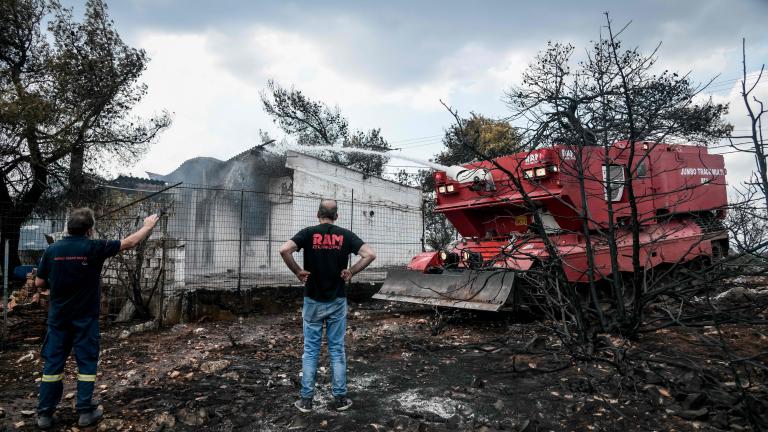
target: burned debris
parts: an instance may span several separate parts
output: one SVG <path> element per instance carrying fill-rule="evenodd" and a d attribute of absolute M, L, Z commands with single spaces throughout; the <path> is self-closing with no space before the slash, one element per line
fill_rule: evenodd
<path fill-rule="evenodd" d="M 7 311 L 3 311 L 6 318 L 3 324 L 3 338 L 2 342 L 11 344 L 23 342 L 32 343 L 40 342 L 45 334 L 45 328 L 48 309 L 48 291 L 34 286 L 34 273 L 29 273 L 22 285 L 11 294 L 7 306 Z M 4 305 L 0 305 L 1 312 Z"/>
<path fill-rule="evenodd" d="M 301 347 L 299 305 L 286 301 L 283 311 L 226 321 L 177 324 L 160 332 L 142 333 L 120 340 L 121 326 L 106 331 L 98 393 L 107 411 L 107 424 L 115 430 L 153 429 L 188 431 L 197 430 L 284 430 L 475 431 L 657 429 L 750 430 L 745 414 L 748 408 L 759 410 L 768 395 L 763 371 L 736 385 L 723 356 L 711 345 L 718 332 L 714 327 L 668 328 L 646 333 L 636 342 L 600 334 L 601 345 L 615 353 L 614 361 L 599 359 L 578 361 L 565 354 L 560 336 L 546 329 L 546 322 L 521 322 L 514 314 L 461 313 L 435 337 L 430 331 L 431 309 L 368 300 L 352 304 L 349 325 L 350 389 L 361 407 L 341 416 L 322 407 L 329 398 L 329 369 L 321 368 L 317 411 L 308 417 L 290 408 L 298 381 Z M 15 370 L 15 374 L 2 373 L 3 407 L 9 420 L 24 421 L 37 370 L 34 358 L 16 363 L 26 352 L 23 348 L 0 354 L 3 370 Z M 745 361 L 759 361 L 768 336 L 763 328 L 726 325 L 720 330 L 737 341 L 732 353 Z M 742 401 L 736 391 L 741 386 L 754 398 Z M 628 368 L 618 360 L 631 359 Z M 65 424 L 71 414 L 63 410 Z"/>
<path fill-rule="evenodd" d="M 728 106 L 698 97 L 702 89 L 687 76 L 652 70 L 657 58 L 622 46 L 607 14 L 606 25 L 584 59 L 573 64 L 574 46 L 552 43 L 524 70 L 522 82 L 504 96 L 514 122 L 475 115 L 463 120 L 455 109 L 444 104 L 456 124 L 447 133 L 442 160 L 451 162 L 417 178 L 423 189 L 381 178 L 389 154 L 354 155 L 354 149 L 391 149 L 378 129 L 351 134 L 339 110 L 271 82 L 262 100 L 268 113 L 302 144 L 326 144 L 315 150 L 343 152 L 319 159 L 299 152 L 258 145 L 228 160 L 195 157 L 167 175 L 148 173 L 149 179 L 124 176 L 84 188 L 82 142 L 51 161 L 70 160 L 70 187 L 50 193 L 68 199 L 59 207 L 36 205 L 19 191 L 43 184 L 35 168 L 15 168 L 13 183 L 22 185 L 2 208 L 2 237 L 19 276 L 7 287 L 0 366 L 0 429 L 32 430 L 37 388 L 63 380 L 63 400 L 56 428 L 76 432 L 84 414 L 73 409 L 77 385 L 94 385 L 107 414 L 95 430 L 354 431 L 728 430 L 755 431 L 768 429 L 768 254 L 766 209 L 753 204 L 768 200 L 768 176 L 760 118 L 766 111 L 747 84 L 746 59 L 741 92 L 753 127 L 749 143 L 735 143 L 724 117 Z M 349 287 L 346 338 L 353 409 L 342 413 L 334 408 L 333 369 L 320 362 L 318 393 L 311 412 L 293 404 L 302 380 L 303 285 L 308 267 L 290 271 L 281 264 L 278 249 L 293 233 L 316 220 L 318 200 L 330 197 L 338 201 L 339 226 L 355 230 L 380 253 L 373 267 L 355 277 Z M 40 343 L 44 340 L 49 292 L 36 287 L 36 268 L 46 244 L 61 239 L 66 213 L 89 198 L 99 217 L 94 237 L 120 239 L 135 231 L 150 213 L 154 235 L 130 246 L 137 248 L 109 260 L 100 276 L 102 342 L 99 372 L 84 373 L 71 358 L 62 371 L 41 373 Z M 730 202 L 721 139 L 730 140 L 726 147 L 756 156 L 756 171 Z M 134 144 L 144 144 L 169 123 L 163 115 Z M 316 244 L 341 247 L 342 240 L 329 233 Z"/>

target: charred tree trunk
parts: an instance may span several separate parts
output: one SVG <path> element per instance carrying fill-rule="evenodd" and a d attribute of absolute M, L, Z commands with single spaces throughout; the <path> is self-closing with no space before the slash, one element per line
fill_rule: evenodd
<path fill-rule="evenodd" d="M 632 280 L 632 286 L 635 302 L 629 331 L 632 336 L 638 331 L 643 319 L 643 298 L 645 289 L 643 268 L 640 261 L 640 224 L 637 200 L 632 181 L 634 175 L 632 169 L 635 163 L 635 145 L 638 140 L 634 116 L 634 106 L 630 96 L 631 91 L 626 72 L 622 65 L 618 55 L 616 41 L 608 14 L 606 12 L 607 27 L 611 44 L 611 53 L 617 67 L 621 81 L 621 91 L 626 104 L 629 148 L 628 165 L 627 170 L 629 174 L 625 176 L 624 186 L 627 193 L 630 212 L 630 224 L 632 243 L 632 254 L 631 259 L 633 271 Z"/>
<path fill-rule="evenodd" d="M 143 241 L 136 249 L 134 264 L 134 269 L 131 281 L 132 297 L 132 301 L 136 309 L 136 312 L 139 317 L 145 319 L 150 317 L 150 313 L 143 300 L 142 293 L 142 280 L 144 256 L 146 247 Z"/>
<path fill-rule="evenodd" d="M 84 172 L 85 150 L 84 146 L 80 145 L 74 146 L 70 155 L 69 182 L 68 200 L 73 206 L 78 207 L 82 205 L 83 198 Z"/>
<path fill-rule="evenodd" d="M 7 239 L 9 242 L 9 269 L 12 269 L 21 264 L 20 258 L 18 252 L 18 248 L 20 237 L 20 229 L 23 222 L 18 219 L 3 217 L 3 218 L 0 230 L 0 263 L 4 263 L 5 253 L 4 245 Z"/>
<path fill-rule="evenodd" d="M 23 194 L 17 197 L 11 197 L 8 186 L 2 178 L 0 178 L 0 237 L 3 245 L 6 239 L 10 241 L 9 248 L 9 267 L 13 268 L 21 264 L 18 252 L 18 248 L 20 237 L 20 230 L 24 222 L 28 220 L 47 187 L 48 172 L 46 168 L 39 164 L 31 164 L 31 174 L 34 180 L 32 186 Z M 0 263 L 4 258 L 4 248 L 0 246 Z M 33 135 L 29 140 L 35 145 L 30 147 L 36 149 L 36 140 Z"/>
<path fill-rule="evenodd" d="M 762 78 L 765 69 L 764 65 L 761 67 L 760 72 L 755 82 L 748 89 L 747 84 L 748 76 L 746 62 L 746 41 L 742 38 L 742 67 L 743 77 L 741 83 L 741 95 L 745 105 L 750 122 L 750 139 L 752 143 L 756 161 L 759 180 L 759 186 L 762 192 L 766 205 L 768 209 L 768 166 L 762 132 L 762 117 L 768 110 L 765 109 L 763 102 L 752 96 L 753 100 L 757 106 L 757 110 L 753 108 L 750 102 L 750 96 Z"/>
<path fill-rule="evenodd" d="M 604 316 L 598 295 L 595 282 L 595 270 L 596 266 L 590 227 L 590 219 L 589 208 L 587 204 L 588 200 L 585 185 L 585 176 L 583 158 L 583 152 L 584 144 L 579 142 L 576 161 L 576 165 L 579 184 L 579 192 L 582 203 L 580 211 L 580 216 L 582 223 L 582 229 L 585 240 L 585 249 L 588 265 L 587 271 L 589 290 L 595 309 L 600 324 L 601 330 L 605 331 L 607 326 L 607 322 Z"/>

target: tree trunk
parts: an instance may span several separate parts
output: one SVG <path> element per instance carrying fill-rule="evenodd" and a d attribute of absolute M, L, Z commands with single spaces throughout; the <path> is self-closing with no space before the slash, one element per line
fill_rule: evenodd
<path fill-rule="evenodd" d="M 18 252 L 18 248 L 20 236 L 20 229 L 24 221 L 23 219 L 10 216 L 7 212 L 3 212 L 2 219 L 0 226 L 0 266 L 2 266 L 5 258 L 4 245 L 6 240 L 9 240 L 9 269 L 13 269 L 21 263 Z"/>
<path fill-rule="evenodd" d="M 145 244 L 143 242 L 136 248 L 133 275 L 131 282 L 132 294 L 132 301 L 136 309 L 136 313 L 140 318 L 145 319 L 150 317 L 150 312 L 143 301 L 142 290 L 142 277 L 145 248 Z"/>
<path fill-rule="evenodd" d="M 16 200 L 12 200 L 8 187 L 4 180 L 0 178 L 0 266 L 4 261 L 4 240 L 9 239 L 9 268 L 14 268 L 21 264 L 18 252 L 21 226 L 29 219 L 47 186 L 48 173 L 46 168 L 39 165 L 32 165 L 32 176 L 35 181 L 30 189 Z"/>
<path fill-rule="evenodd" d="M 82 196 L 84 180 L 84 164 L 85 150 L 83 145 L 77 145 L 72 148 L 70 156 L 69 187 L 68 197 L 70 202 L 73 206 L 78 207 L 82 204 L 83 197 Z"/>

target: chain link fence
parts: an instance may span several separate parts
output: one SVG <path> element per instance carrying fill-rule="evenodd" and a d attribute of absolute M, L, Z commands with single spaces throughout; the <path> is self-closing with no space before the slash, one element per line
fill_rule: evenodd
<path fill-rule="evenodd" d="M 304 227 L 317 224 L 316 214 L 321 197 L 297 195 L 289 191 L 274 193 L 183 185 L 162 192 L 161 186 L 136 188 L 105 186 L 101 192 L 101 202 L 96 209 L 97 216 L 95 238 L 121 239 L 138 229 L 147 215 L 161 211 L 165 214 L 149 239 L 137 249 L 125 252 L 105 262 L 102 280 L 102 309 L 108 320 L 126 321 L 135 317 L 144 318 L 172 315 L 181 308 L 185 294 L 198 291 L 240 291 L 272 287 L 299 287 L 300 283 L 284 264 L 278 252 L 281 245 Z M 424 227 L 422 209 L 381 202 L 368 202 L 352 198 L 338 201 L 338 225 L 353 231 L 376 250 L 377 258 L 371 266 L 353 279 L 358 283 L 377 283 L 383 281 L 389 268 L 403 268 L 412 257 L 423 250 Z M 22 264 L 9 271 L 9 287 L 11 307 L 30 300 L 36 291 L 30 277 L 49 241 L 60 239 L 65 228 L 67 209 L 50 214 L 33 216 L 21 223 L 17 243 L 11 233 L 4 233 L 2 241 L 8 240 Z M 299 252 L 297 259 L 301 265 L 302 257 Z"/>

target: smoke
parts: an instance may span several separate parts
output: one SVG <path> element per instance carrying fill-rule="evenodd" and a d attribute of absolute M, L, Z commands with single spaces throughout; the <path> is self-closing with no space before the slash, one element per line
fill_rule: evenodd
<path fill-rule="evenodd" d="M 371 150 L 354 148 L 327 146 L 310 146 L 295 144 L 287 146 L 289 149 L 296 150 L 301 150 L 306 152 L 317 151 L 330 151 L 349 154 L 356 153 L 384 156 L 395 159 L 398 159 L 415 163 L 425 167 L 431 168 L 435 170 L 446 171 L 451 171 L 451 167 L 439 164 L 430 161 L 403 155 L 391 151 L 387 152 L 383 152 Z"/>

